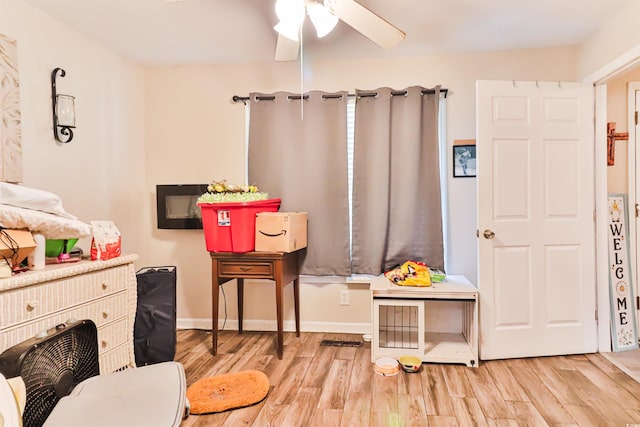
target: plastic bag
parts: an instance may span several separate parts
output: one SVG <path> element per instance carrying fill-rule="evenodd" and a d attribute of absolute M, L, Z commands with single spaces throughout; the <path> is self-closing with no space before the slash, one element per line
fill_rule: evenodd
<path fill-rule="evenodd" d="M 423 262 L 407 261 L 399 267 L 388 271 L 384 273 L 385 277 L 395 284 L 402 286 L 427 287 L 432 285 L 429 268 Z"/>
<path fill-rule="evenodd" d="M 113 221 L 91 221 L 93 237 L 91 245 L 91 260 L 105 260 L 117 257 L 121 255 L 121 236 L 119 231 Z"/>

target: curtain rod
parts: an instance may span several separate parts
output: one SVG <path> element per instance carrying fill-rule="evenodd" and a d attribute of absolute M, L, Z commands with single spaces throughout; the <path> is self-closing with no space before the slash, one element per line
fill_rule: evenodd
<path fill-rule="evenodd" d="M 233 102 L 241 102 L 246 105 L 246 101 L 250 100 L 250 97 L 242 97 L 235 94 L 232 98 Z M 372 97 L 377 96 L 377 92 L 364 92 L 360 94 L 360 97 Z M 290 95 L 287 99 L 308 99 L 308 95 Z M 392 91 L 391 94 L 393 96 L 402 96 L 406 95 L 407 91 Z M 273 96 L 258 96 L 257 99 L 260 100 L 272 100 L 276 98 Z M 424 94 L 434 94 L 436 90 L 432 89 L 426 89 L 421 91 L 423 95 Z M 321 96 L 326 99 L 337 98 L 341 97 L 341 95 L 333 95 L 330 94 L 326 95 Z M 445 99 L 448 93 L 448 89 L 444 88 L 440 89 L 440 93 L 444 94 Z M 356 96 L 356 94 L 347 93 L 347 97 L 352 97 Z"/>

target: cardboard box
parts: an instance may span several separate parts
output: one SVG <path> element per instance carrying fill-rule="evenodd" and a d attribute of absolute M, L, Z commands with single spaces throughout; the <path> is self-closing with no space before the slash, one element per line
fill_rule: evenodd
<path fill-rule="evenodd" d="M 256 214 L 255 251 L 282 252 L 292 252 L 307 246 L 307 212 L 261 212 Z"/>
<path fill-rule="evenodd" d="M 30 231 L 24 230 L 4 229 L 0 231 L 0 254 L 10 262 L 12 269 L 17 268 L 22 261 L 36 248 L 36 243 Z"/>

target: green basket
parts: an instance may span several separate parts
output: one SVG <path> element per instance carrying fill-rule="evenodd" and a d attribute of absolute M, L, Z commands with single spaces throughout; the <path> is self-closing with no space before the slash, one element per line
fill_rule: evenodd
<path fill-rule="evenodd" d="M 65 248 L 65 241 L 67 242 L 66 249 L 66 253 L 70 252 L 75 245 L 79 239 L 75 238 L 76 239 L 53 239 L 51 240 L 47 239 L 45 243 L 45 257 L 57 257 L 62 254 Z"/>

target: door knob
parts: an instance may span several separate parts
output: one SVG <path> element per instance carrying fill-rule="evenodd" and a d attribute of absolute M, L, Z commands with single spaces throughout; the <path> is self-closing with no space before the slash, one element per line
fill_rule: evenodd
<path fill-rule="evenodd" d="M 487 239 L 492 239 L 495 237 L 495 233 L 492 231 L 488 229 L 485 229 L 483 233 L 484 237 Z"/>

